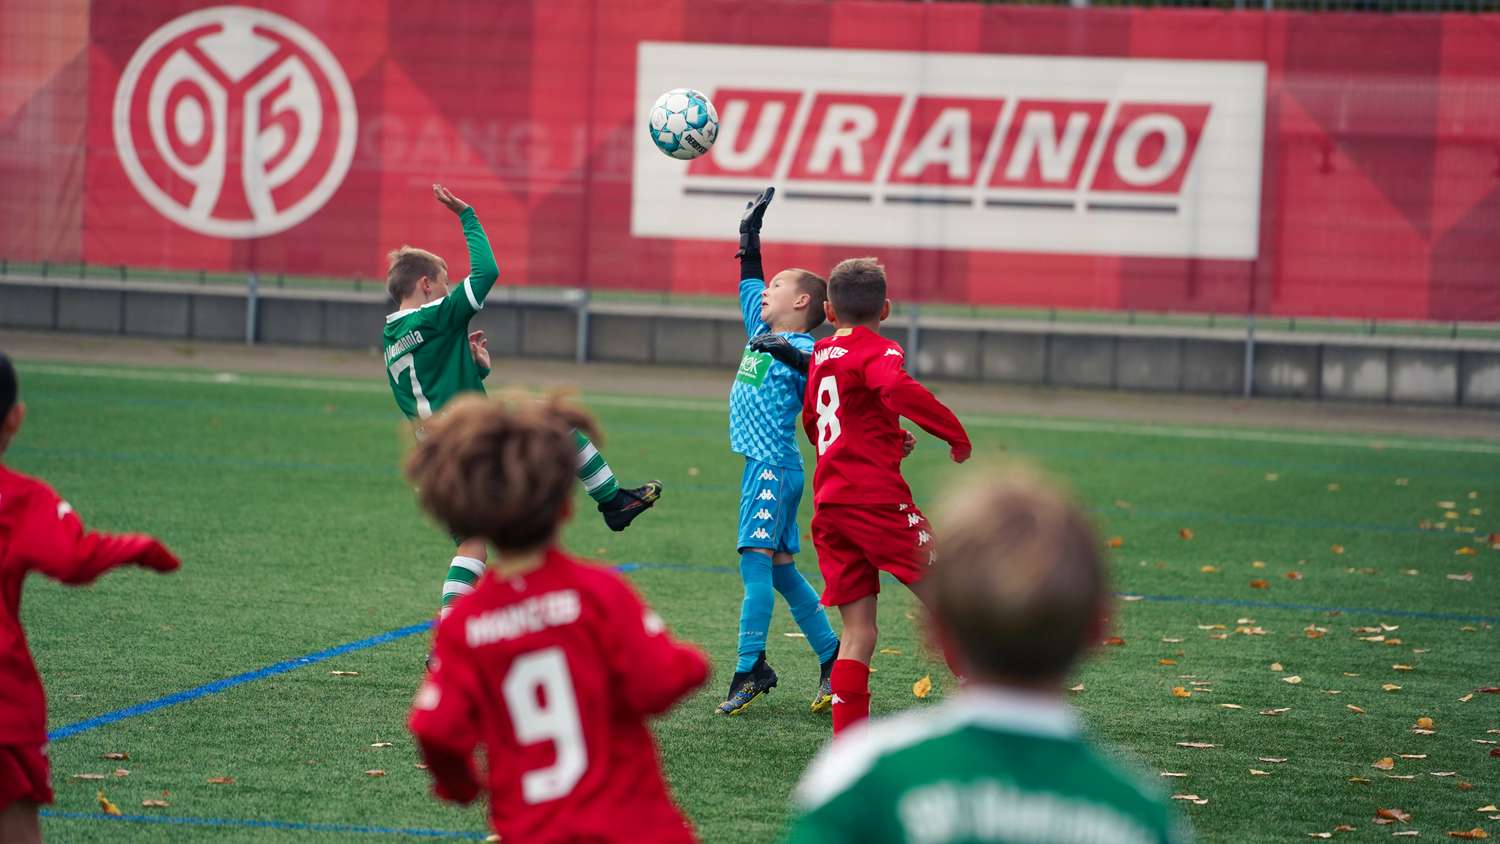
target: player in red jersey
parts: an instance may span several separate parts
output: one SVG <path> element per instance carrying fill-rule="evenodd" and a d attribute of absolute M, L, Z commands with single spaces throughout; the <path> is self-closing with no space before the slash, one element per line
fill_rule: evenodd
<path fill-rule="evenodd" d="M 41 841 L 38 807 L 52 802 L 49 765 L 44 749 L 47 740 L 45 695 L 18 618 L 24 576 L 33 570 L 68 584 L 87 584 L 112 567 L 134 563 L 163 572 L 175 570 L 180 562 L 156 539 L 142 535 L 114 535 L 86 532 L 78 515 L 45 483 L 15 472 L 0 463 L 0 842 L 23 844 Z M 26 406 L 19 402 L 16 374 L 7 356 L 0 352 L 0 457 L 21 428 Z"/>
<path fill-rule="evenodd" d="M 948 443 L 955 463 L 969 459 L 971 442 L 957 417 L 905 371 L 902 346 L 876 333 L 890 312 L 884 268 L 873 257 L 842 261 L 830 274 L 825 308 L 828 322 L 838 327 L 834 335 L 817 342 L 808 365 L 807 391 L 803 403 L 803 425 L 818 453 L 813 483 L 815 511 L 810 528 L 824 582 L 823 604 L 839 608 L 842 620 L 841 646 L 832 671 L 834 734 L 868 717 L 870 697 L 868 687 L 869 663 L 877 642 L 876 607 L 880 571 L 890 572 L 929 606 L 932 600 L 924 578 L 936 557 L 929 523 L 914 503 L 899 466 L 911 446 L 898 422 L 903 416 Z M 757 348 L 785 361 L 791 355 L 772 340 L 762 340 Z"/>
<path fill-rule="evenodd" d="M 672 640 L 663 624 L 618 574 L 573 559 L 557 545 L 561 526 L 570 515 L 577 451 L 573 428 L 598 439 L 589 415 L 553 400 L 510 399 L 503 404 L 470 395 L 458 398 L 426 426 L 427 434 L 410 457 L 406 473 L 417 484 L 422 505 L 458 535 L 484 537 L 497 548 L 499 561 L 438 625 L 430 671 L 414 702 L 410 723 L 442 799 L 467 804 L 488 788 L 492 829 L 506 842 L 693 842 L 694 834 L 668 794 L 646 718 L 663 712 L 708 678 L 708 664 L 699 650 Z M 483 744 L 489 768 L 483 785 L 472 756 Z"/>

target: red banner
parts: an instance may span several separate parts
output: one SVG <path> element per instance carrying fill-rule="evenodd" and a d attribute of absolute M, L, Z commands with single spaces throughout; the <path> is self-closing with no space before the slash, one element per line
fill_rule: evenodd
<path fill-rule="evenodd" d="M 505 283 L 700 293 L 727 292 L 739 203 L 755 184 L 783 186 L 767 222 L 768 264 L 825 270 L 844 257 L 874 253 L 888 263 L 895 299 L 964 304 L 1450 320 L 1500 320 L 1500 15 L 1364 15 L 836 2 L 617 4 L 585 0 L 492 4 L 463 0 L 374 5 L 272 0 L 249 7 L 180 2 L 12 0 L 0 12 L 0 259 L 380 279 L 386 251 L 406 243 L 433 248 L 462 270 L 459 230 L 427 191 L 442 181 L 475 206 L 493 241 Z M 719 105 L 722 136 L 711 155 L 691 164 L 667 159 L 650 146 L 642 102 L 673 86 L 699 87 Z"/>

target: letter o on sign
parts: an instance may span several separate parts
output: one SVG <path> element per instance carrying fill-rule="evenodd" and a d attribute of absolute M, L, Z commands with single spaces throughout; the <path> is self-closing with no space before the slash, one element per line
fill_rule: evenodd
<path fill-rule="evenodd" d="M 1186 130 L 1179 118 L 1169 114 L 1147 114 L 1134 121 L 1123 130 L 1115 147 L 1113 164 L 1117 176 L 1128 185 L 1142 187 L 1157 184 L 1169 178 L 1182 162 L 1186 149 Z M 1161 138 L 1161 148 L 1154 161 L 1144 164 L 1139 160 L 1142 144 L 1154 135 Z"/>

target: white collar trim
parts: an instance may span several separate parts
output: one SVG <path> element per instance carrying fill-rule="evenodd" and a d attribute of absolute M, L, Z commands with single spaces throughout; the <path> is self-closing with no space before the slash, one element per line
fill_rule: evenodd
<path fill-rule="evenodd" d="M 416 308 L 411 308 L 397 311 L 387 315 L 386 322 L 388 324 L 423 309 L 439 305 L 445 300 L 439 298 L 425 304 Z"/>

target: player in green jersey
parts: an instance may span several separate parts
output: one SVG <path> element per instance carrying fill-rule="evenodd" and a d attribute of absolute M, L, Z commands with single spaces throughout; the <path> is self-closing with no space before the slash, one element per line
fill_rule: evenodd
<path fill-rule="evenodd" d="M 470 272 L 462 281 L 450 287 L 446 261 L 426 250 L 405 246 L 389 254 L 387 290 L 399 308 L 387 316 L 383 334 L 385 366 L 395 401 L 420 436 L 422 422 L 459 394 L 484 391 L 483 380 L 490 372 L 490 360 L 483 331 L 468 332 L 469 321 L 482 307 L 499 274 L 491 247 L 472 207 L 436 183 L 432 191 L 437 200 L 459 217 L 468 251 Z M 656 480 L 634 489 L 621 488 L 605 458 L 582 432 L 574 431 L 578 452 L 578 476 L 611 529 L 620 532 L 659 498 L 663 486 Z M 459 540 L 459 545 L 444 584 L 441 607 L 444 616 L 452 602 L 472 591 L 486 564 L 486 545 L 483 539 Z"/>
<path fill-rule="evenodd" d="M 1163 796 L 1093 748 L 1081 733 L 1078 718 L 1064 702 L 1066 676 L 1091 643 L 1099 641 L 1108 600 L 1100 544 L 1084 513 L 1049 484 L 1020 472 L 985 477 L 959 490 L 938 522 L 940 558 L 933 570 L 932 637 L 969 680 L 951 699 L 932 709 L 859 724 L 837 737 L 810 766 L 795 794 L 797 814 L 787 839 L 794 844 L 897 844 L 977 844 L 981 842 L 1050 842 L 1054 844 L 1159 844 L 1184 840 Z"/>

